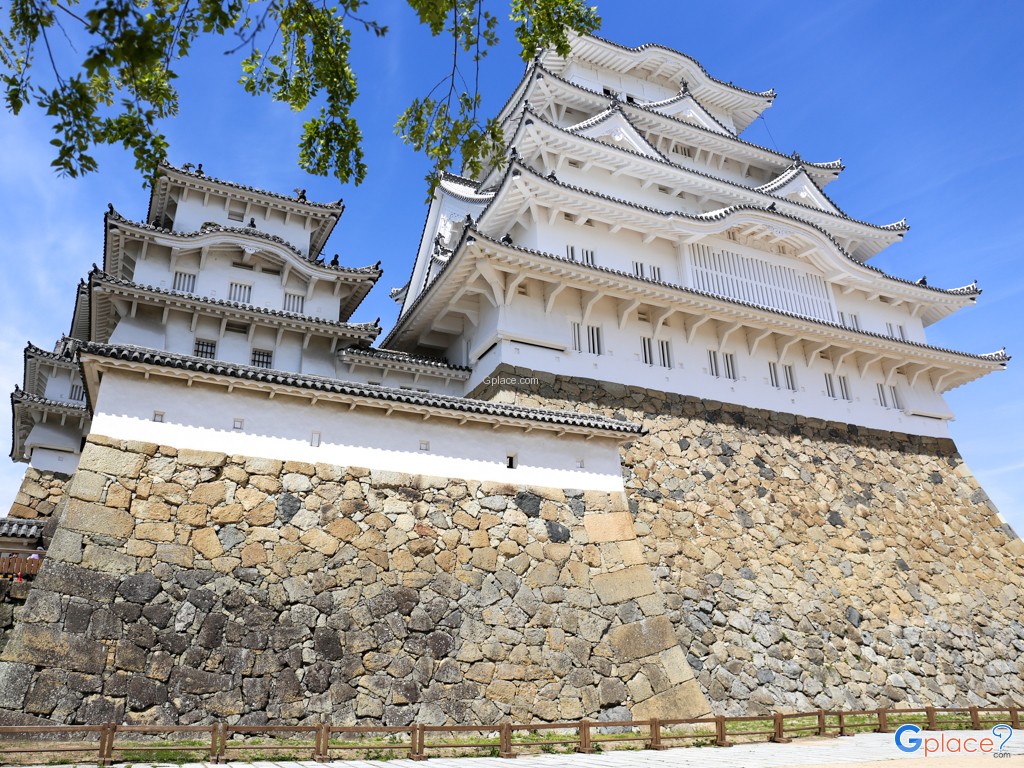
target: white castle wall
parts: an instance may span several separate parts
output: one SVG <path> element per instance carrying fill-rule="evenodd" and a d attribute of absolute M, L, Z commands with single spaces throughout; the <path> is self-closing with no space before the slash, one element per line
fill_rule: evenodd
<path fill-rule="evenodd" d="M 362 467 L 416 474 L 585 490 L 618 491 L 623 489 L 617 441 L 610 439 L 594 439 L 537 429 L 531 432 L 432 418 L 360 408 L 351 411 L 347 405 L 280 396 L 273 399 L 239 388 L 228 394 L 225 388 L 197 384 L 189 388 L 179 380 L 141 377 L 112 371 L 105 373 L 91 432 L 113 438 L 154 442 L 177 447 L 279 459 Z M 516 469 L 506 467 L 509 455 L 516 457 Z M 162 412 L 163 423 L 153 421 L 156 411 Z M 234 430 L 236 420 L 241 420 L 241 429 Z"/>

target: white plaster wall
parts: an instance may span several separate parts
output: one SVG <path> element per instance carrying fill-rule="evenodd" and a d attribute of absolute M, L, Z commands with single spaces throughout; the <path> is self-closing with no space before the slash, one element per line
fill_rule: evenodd
<path fill-rule="evenodd" d="M 41 448 L 36 448 L 31 454 L 30 466 L 37 470 L 44 472 L 49 471 L 65 474 L 71 474 L 76 470 L 80 459 L 80 454 Z"/>
<path fill-rule="evenodd" d="M 50 373 L 47 377 L 43 395 L 46 399 L 70 402 L 82 402 L 80 401 L 72 401 L 70 394 L 73 385 L 81 385 L 81 378 L 79 373 L 75 370 L 54 367 L 49 369 Z M 42 368 L 46 363 L 40 363 Z"/>
<path fill-rule="evenodd" d="M 25 441 L 25 450 L 31 454 L 39 450 L 49 450 L 61 453 L 76 453 L 80 450 L 81 434 L 78 429 L 78 418 L 69 418 L 69 422 L 62 426 L 59 422 L 59 416 L 56 422 L 41 422 L 34 425 Z"/>
<path fill-rule="evenodd" d="M 311 231 L 305 222 L 305 217 L 292 216 L 287 224 L 284 212 L 263 206 L 252 205 L 243 221 L 229 219 L 225 197 L 210 193 L 208 201 L 204 206 L 204 193 L 179 189 L 176 191 L 177 207 L 173 217 L 175 230 L 181 232 L 196 232 L 207 221 L 230 227 L 248 227 L 249 219 L 254 217 L 257 229 L 278 236 L 291 243 L 303 253 L 308 255 Z"/>
<path fill-rule="evenodd" d="M 539 429 L 525 435 L 521 430 L 458 423 L 448 419 L 429 419 L 361 408 L 349 411 L 348 406 L 321 402 L 312 407 L 307 400 L 281 396 L 271 400 L 266 396 L 237 389 L 229 395 L 224 388 L 196 385 L 190 388 L 179 381 L 154 377 L 147 381 L 135 375 L 111 371 L 104 375 L 91 432 L 118 439 L 135 439 L 175 446 L 254 456 L 365 467 L 409 473 L 551 487 L 614 491 L 623 490 L 618 445 L 614 440 L 564 436 Z M 517 456 L 518 468 L 509 470 L 505 465 L 509 454 Z M 313 432 L 320 432 L 321 442 L 317 448 L 310 444 Z M 163 411 L 164 423 L 153 422 L 154 411 Z M 243 431 L 234 431 L 234 419 L 243 419 Z M 420 450 L 421 441 L 428 441 L 430 450 Z"/>

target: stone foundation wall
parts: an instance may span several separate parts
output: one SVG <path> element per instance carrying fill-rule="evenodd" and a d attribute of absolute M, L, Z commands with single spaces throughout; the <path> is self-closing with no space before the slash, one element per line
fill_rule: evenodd
<path fill-rule="evenodd" d="M 48 471 L 41 471 L 29 466 L 8 515 L 13 518 L 31 519 L 51 518 L 64 496 L 65 488 L 70 476 L 65 474 Z"/>
<path fill-rule="evenodd" d="M 492 388 L 476 396 L 525 405 L 576 409 L 643 422 L 649 433 L 622 450 L 628 505 L 645 558 L 666 598 L 668 616 L 700 684 L 716 711 L 728 714 L 784 709 L 873 707 L 904 704 L 963 705 L 1024 701 L 1024 545 L 1002 521 L 950 441 L 881 432 L 592 381 L 560 379 L 530 370 L 497 370 L 494 376 L 540 378 L 535 391 Z"/>
<path fill-rule="evenodd" d="M 680 606 L 660 593 L 621 494 L 512 486 L 201 452 L 92 436 L 83 453 L 44 566 L 0 661 L 0 722 L 121 722 L 196 723 L 218 718 L 244 723 L 321 721 L 399 724 L 581 718 L 700 715 L 710 711 L 670 620 Z"/>

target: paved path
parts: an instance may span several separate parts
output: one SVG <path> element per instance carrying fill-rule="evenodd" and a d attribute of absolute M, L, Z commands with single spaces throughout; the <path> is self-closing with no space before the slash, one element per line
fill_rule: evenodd
<path fill-rule="evenodd" d="M 941 751 L 924 758 L 921 752 L 903 753 L 895 747 L 892 734 L 859 734 L 853 737 L 828 739 L 804 738 L 785 744 L 758 743 L 737 745 L 730 748 L 679 748 L 660 751 L 615 751 L 591 755 L 549 754 L 522 756 L 513 760 L 494 758 L 433 758 L 425 762 L 397 759 L 387 761 L 369 760 L 338 760 L 327 763 L 307 761 L 228 763 L 229 768 L 659 768 L 829 768 L 848 765 L 872 768 L 892 765 L 901 768 L 958 768 L 962 766 L 1024 766 L 1024 733 L 1016 732 L 1004 747 L 1009 757 L 997 758 L 990 754 L 969 755 Z M 946 738 L 991 737 L 990 731 L 945 732 Z M 204 762 L 187 764 L 184 768 L 225 768 Z M 135 761 L 131 768 L 163 768 L 164 764 L 145 765 Z M 920 737 L 937 736 L 941 734 L 922 732 Z"/>

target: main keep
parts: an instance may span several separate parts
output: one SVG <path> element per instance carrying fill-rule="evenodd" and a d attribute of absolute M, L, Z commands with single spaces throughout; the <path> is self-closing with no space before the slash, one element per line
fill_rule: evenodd
<path fill-rule="evenodd" d="M 382 342 L 379 325 L 351 320 L 382 270 L 324 259 L 324 246 L 343 209 L 219 180 L 198 168 L 163 168 L 141 221 L 107 211 L 103 262 L 79 287 L 70 332 L 52 351 L 27 346 L 23 386 L 14 392 L 13 458 L 31 465 L 11 515 L 45 528 L 46 562 L 5 637 L 0 673 L 3 722 L 383 722 L 389 724 L 677 717 L 802 709 L 1024 702 L 1024 545 L 1001 519 L 948 438 L 946 392 L 1006 366 L 1009 357 L 930 346 L 925 329 L 978 299 L 978 287 L 941 288 L 884 274 L 868 262 L 907 233 L 906 223 L 872 224 L 847 216 L 824 192 L 844 166 L 779 154 L 738 137 L 775 97 L 719 82 L 688 56 L 654 44 L 630 49 L 593 37 L 573 39 L 570 56 L 539 55 L 499 114 L 508 150 L 476 179 L 444 174 L 434 194 L 408 283 L 392 292 L 401 316 Z"/>

